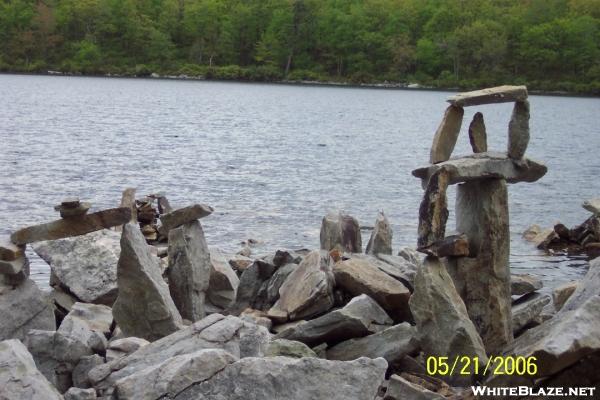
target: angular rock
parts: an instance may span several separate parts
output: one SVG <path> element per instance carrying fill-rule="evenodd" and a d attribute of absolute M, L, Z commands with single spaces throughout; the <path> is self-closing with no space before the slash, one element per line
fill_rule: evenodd
<path fill-rule="evenodd" d="M 412 171 L 413 176 L 422 179 L 422 186 L 427 188 L 427 183 L 433 175 L 441 169 L 448 171 L 448 185 L 477 180 L 488 179 L 492 178 L 505 179 L 508 183 L 527 182 L 535 182 L 545 175 L 547 171 L 547 167 L 542 163 L 526 158 L 519 160 L 510 159 L 506 154 L 494 152 L 484 152 L 453 159 L 441 163 L 420 168 Z"/>
<path fill-rule="evenodd" d="M 286 264 L 277 269 L 277 270 L 269 280 L 266 287 L 266 298 L 268 309 L 278 300 L 280 296 L 279 291 L 284 282 L 286 281 L 289 276 L 298 266 L 298 264 L 289 263 L 291 264 Z"/>
<path fill-rule="evenodd" d="M 512 325 L 514 334 L 518 334 L 538 317 L 542 311 L 545 305 L 549 304 L 551 300 L 550 296 L 537 293 L 532 293 L 521 298 L 512 305 Z"/>
<path fill-rule="evenodd" d="M 277 334 L 275 338 L 299 341 L 312 347 L 321 343 L 335 344 L 353 338 L 362 337 L 378 331 L 382 326 L 389 325 L 393 322 L 383 309 L 372 299 L 365 294 L 354 298 L 344 307 L 330 312 L 320 317 L 290 327 Z"/>
<path fill-rule="evenodd" d="M 582 205 L 582 207 L 588 211 L 592 212 L 595 215 L 600 215 L 600 198 L 596 198 L 585 201 Z"/>
<path fill-rule="evenodd" d="M 147 368 L 155 366 L 175 356 L 192 353 L 204 349 L 222 349 L 230 353 L 237 358 L 246 357 L 262 356 L 266 344 L 270 339 L 270 335 L 266 329 L 233 316 L 225 317 L 219 314 L 212 314 L 184 329 L 149 344 L 123 358 L 102 365 L 90 371 L 89 376 L 96 389 L 102 392 L 111 392 L 117 381 Z"/>
<path fill-rule="evenodd" d="M 524 157 L 530 138 L 529 126 L 530 110 L 529 102 L 525 100 L 515 102 L 508 130 L 508 149 L 507 153 L 510 158 L 518 160 Z"/>
<path fill-rule="evenodd" d="M 4 235 L 0 235 L 0 260 L 5 261 L 14 261 L 21 258 L 25 256 L 25 246 L 18 246 L 11 242 L 9 237 Z"/>
<path fill-rule="evenodd" d="M 279 311 L 285 314 L 291 320 L 313 317 L 321 314 L 329 310 L 333 305 L 333 275 L 329 264 L 328 255 L 325 259 L 319 251 L 314 251 L 305 257 L 301 264 L 292 271 L 281 286 L 279 290 L 280 297 L 269 312 L 274 311 Z"/>
<path fill-rule="evenodd" d="M 243 273 L 247 268 L 251 266 L 254 261 L 254 260 L 248 257 L 239 255 L 236 255 L 231 258 L 228 261 L 230 265 L 234 270 L 240 272 L 238 273 Z"/>
<path fill-rule="evenodd" d="M 453 152 L 461 128 L 464 111 L 462 107 L 458 107 L 451 105 L 446 110 L 442 120 L 434 136 L 433 143 L 430 152 L 430 163 L 434 164 L 448 160 Z"/>
<path fill-rule="evenodd" d="M 342 252 L 359 253 L 362 251 L 362 240 L 359 223 L 354 217 L 340 212 L 330 212 L 323 218 L 320 233 L 320 239 L 321 249 L 328 251 L 336 249 Z"/>
<path fill-rule="evenodd" d="M 486 367 L 487 357 L 483 342 L 469 316 L 464 303 L 457 291 L 451 278 L 443 264 L 437 259 L 427 256 L 415 279 L 415 289 L 409 303 L 419 333 L 422 348 L 426 356 L 438 356 L 442 354 L 452 360 L 456 357 L 478 357 L 482 367 Z"/>
<path fill-rule="evenodd" d="M 127 223 L 123 228 L 121 240 L 121 252 L 118 264 L 118 281 L 119 293 L 113 307 L 113 315 L 116 322 L 126 335 L 139 337 L 153 341 L 177 331 L 182 327 L 182 318 L 169 294 L 169 290 L 161 275 L 157 259 L 151 255 L 145 240 L 137 226 Z"/>
<path fill-rule="evenodd" d="M 487 152 L 487 136 L 486 129 L 482 112 L 478 112 L 474 114 L 473 119 L 469 126 L 468 132 L 471 146 L 474 153 L 478 153 Z"/>
<path fill-rule="evenodd" d="M 120 245 L 120 237 L 118 233 L 110 230 L 103 230 L 74 238 L 70 238 L 37 243 L 33 245 L 34 251 L 50 265 L 52 274 L 57 280 L 60 287 L 76 296 L 81 302 L 112 305 L 117 295 L 117 264 L 121 250 Z"/>
<path fill-rule="evenodd" d="M 418 236 L 417 243 L 418 249 L 430 246 L 437 241 L 442 240 L 445 236 L 446 224 L 449 213 L 447 207 L 447 198 L 446 193 L 448 185 L 448 175 L 445 169 L 441 169 L 432 176 L 429 182 L 420 205 L 419 212 Z"/>
<path fill-rule="evenodd" d="M 149 344 L 147 340 L 141 338 L 130 337 L 119 339 L 109 342 L 106 353 L 106 361 L 109 362 L 126 356 Z"/>
<path fill-rule="evenodd" d="M 240 278 L 235 302 L 231 307 L 229 311 L 233 314 L 238 315 L 244 310 L 253 306 L 254 303 L 263 284 L 269 280 L 274 273 L 276 269 L 274 265 L 265 262 L 261 260 L 256 260 L 252 265 L 245 269 Z"/>
<path fill-rule="evenodd" d="M 515 296 L 519 296 L 527 294 L 538 290 L 543 287 L 543 282 L 538 278 L 528 274 L 511 274 L 510 281 L 511 295 Z"/>
<path fill-rule="evenodd" d="M 135 188 L 126 188 L 122 193 L 120 207 L 125 208 L 129 208 L 131 211 L 131 216 L 130 223 L 137 223 L 137 208 L 135 200 L 136 190 Z"/>
<path fill-rule="evenodd" d="M 400 256 L 396 256 L 384 254 L 378 254 L 377 257 L 359 254 L 352 254 L 351 258 L 356 259 L 363 260 L 378 268 L 383 272 L 401 282 L 412 292 L 414 278 L 416 275 L 418 268 L 416 265 Z"/>
<path fill-rule="evenodd" d="M 28 278 L 30 274 L 30 265 L 29 260 L 25 257 L 21 257 L 16 260 L 12 261 L 0 261 L 0 283 L 9 286 L 16 286 L 20 284 Z"/>
<path fill-rule="evenodd" d="M 0 285 L 0 340 L 15 339 L 24 340 L 29 330 L 33 329 L 52 330 L 56 330 L 56 325 L 52 306 L 51 306 L 37 286 L 32 280 L 28 279 L 16 287 Z"/>
<path fill-rule="evenodd" d="M 37 368 L 31 355 L 23 344 L 18 340 L 7 340 L 0 342 L 0 386 L 0 398 L 8 400 L 17 399 L 56 400 L 61 400 L 62 396 L 42 374 Z"/>
<path fill-rule="evenodd" d="M 210 260 L 211 264 L 209 284 L 207 295 L 208 300 L 215 306 L 225 309 L 229 307 L 236 299 L 236 295 L 240 280 L 219 249 L 210 249 Z"/>
<path fill-rule="evenodd" d="M 210 215 L 214 210 L 213 208 L 205 204 L 194 204 L 194 205 L 178 209 L 166 214 L 161 215 L 160 219 L 162 224 L 158 232 L 164 236 L 167 236 L 170 230 L 178 227 L 187 223 L 192 222 Z"/>
<path fill-rule="evenodd" d="M 88 376 L 89 371 L 98 366 L 104 364 L 104 358 L 96 354 L 91 355 L 82 357 L 76 365 L 71 374 L 72 376 L 72 382 L 74 387 L 86 389 L 92 386 Z"/>
<path fill-rule="evenodd" d="M 74 207 L 68 207 L 63 204 L 54 207 L 55 211 L 60 211 L 60 218 L 70 218 L 79 217 L 85 215 L 91 207 L 91 203 L 87 202 L 83 202 Z"/>
<path fill-rule="evenodd" d="M 401 257 L 415 266 L 419 266 L 421 264 L 421 260 L 419 254 L 415 249 L 408 247 L 404 247 L 398 252 L 397 256 Z"/>
<path fill-rule="evenodd" d="M 379 212 L 375 224 L 365 251 L 368 254 L 385 254 L 392 255 L 392 239 L 393 233 L 387 218 L 383 212 Z"/>
<path fill-rule="evenodd" d="M 468 256 L 469 254 L 469 243 L 466 235 L 462 234 L 457 235 L 452 235 L 436 241 L 424 247 L 420 248 L 417 250 L 428 255 L 434 256 L 439 258 L 453 256 L 451 257 Z"/>
<path fill-rule="evenodd" d="M 90 214 L 77 218 L 62 219 L 45 224 L 28 227 L 14 232 L 11 236 L 11 241 L 16 244 L 23 244 L 41 241 L 61 239 L 74 236 L 78 236 L 127 223 L 131 218 L 131 210 L 128 208 L 114 208 Z"/>
<path fill-rule="evenodd" d="M 561 310 L 561 313 L 574 310 L 582 306 L 589 298 L 600 295 L 600 259 L 596 258 L 590 262 L 590 266 L 585 276 L 577 286 L 575 290 L 565 303 Z"/>
<path fill-rule="evenodd" d="M 170 294 L 182 317 L 193 322 L 201 319 L 205 316 L 204 303 L 210 280 L 212 267 L 209 250 L 199 221 L 195 220 L 169 230 L 169 267 L 167 271 Z"/>
<path fill-rule="evenodd" d="M 80 388 L 72 387 L 65 393 L 64 398 L 66 400 L 93 400 L 97 399 L 96 393 L 94 389 L 84 389 Z"/>
<path fill-rule="evenodd" d="M 349 362 L 332 361 L 315 358 L 305 358 L 269 357 L 267 358 L 246 358 L 229 365 L 208 380 L 190 387 L 175 396 L 174 399 L 179 400 L 225 399 L 230 400 L 304 400 L 308 399 L 319 400 L 373 400 L 377 394 L 379 387 L 383 382 L 387 364 L 382 358 L 373 360 L 364 358 Z M 235 381 L 235 390 L 231 387 Z"/>
<path fill-rule="evenodd" d="M 268 343 L 265 352 L 265 357 L 272 357 L 281 356 L 294 358 L 313 357 L 317 357 L 317 354 L 309 347 L 303 343 L 296 341 L 289 340 L 285 339 L 276 339 Z"/>
<path fill-rule="evenodd" d="M 579 284 L 580 283 L 576 281 L 572 281 L 561 285 L 555 288 L 552 293 L 554 307 L 555 307 L 556 311 L 560 311 L 566 302 L 576 290 Z"/>
<path fill-rule="evenodd" d="M 414 400 L 444 400 L 446 397 L 431 391 L 415 383 L 409 381 L 398 375 L 391 375 L 388 389 L 383 400 L 403 400 L 407 399 Z"/>
<path fill-rule="evenodd" d="M 362 357 L 375 358 L 382 357 L 390 364 L 398 362 L 407 355 L 413 355 L 418 352 L 420 347 L 416 329 L 407 323 L 402 323 L 365 337 L 352 339 L 342 342 L 328 349 L 326 354 L 327 359 L 338 360 L 352 360 Z"/>
<path fill-rule="evenodd" d="M 113 322 L 112 309 L 109 307 L 102 305 L 89 304 L 77 302 L 72 306 L 70 311 L 63 321 L 65 323 L 74 318 L 81 319 L 90 330 L 100 333 L 106 337 L 110 335 Z"/>
<path fill-rule="evenodd" d="M 408 305 L 408 301 L 410 296 L 410 291 L 399 281 L 391 277 L 366 261 L 355 259 L 350 259 L 345 261 L 339 262 L 333 268 L 336 284 L 344 290 L 354 296 L 358 296 L 362 294 L 366 294 L 376 301 L 395 321 L 404 321 L 412 319 Z"/>
<path fill-rule="evenodd" d="M 283 266 L 287 264 L 301 264 L 303 257 L 299 254 L 292 251 L 284 250 L 277 250 L 273 258 L 273 264 L 278 267 Z"/>
<path fill-rule="evenodd" d="M 506 85 L 504 86 L 489 88 L 468 92 L 460 93 L 447 99 L 448 102 L 453 105 L 462 107 L 516 101 L 526 101 L 528 94 L 526 86 L 510 86 Z"/>
<path fill-rule="evenodd" d="M 253 323 L 264 327 L 269 330 L 271 329 L 272 325 L 272 321 L 267 317 L 267 313 L 262 311 L 251 309 L 250 308 L 245 310 L 240 314 L 240 318 L 244 321 Z"/>

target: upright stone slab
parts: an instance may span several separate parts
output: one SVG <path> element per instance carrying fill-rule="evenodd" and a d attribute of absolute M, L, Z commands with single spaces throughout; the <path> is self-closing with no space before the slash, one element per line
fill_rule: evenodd
<path fill-rule="evenodd" d="M 443 239 L 445 235 L 446 224 L 449 213 L 447 207 L 447 201 L 446 192 L 448 184 L 448 174 L 445 169 L 440 169 L 430 177 L 429 182 L 419 209 L 418 243 L 417 241 L 418 248 L 428 247 L 437 241 Z"/>
<path fill-rule="evenodd" d="M 480 112 L 475 113 L 472 121 L 469 126 L 468 133 L 469 131 L 469 138 L 472 149 L 474 153 L 487 152 L 487 134 L 483 116 L 484 115 Z"/>
<path fill-rule="evenodd" d="M 336 249 L 343 252 L 358 253 L 362 251 L 362 241 L 359 223 L 354 217 L 340 212 L 329 212 L 323 219 L 320 234 L 320 239 L 321 249 L 328 251 Z"/>
<path fill-rule="evenodd" d="M 132 336 L 144 338 L 150 341 L 154 341 L 179 330 L 182 326 L 182 318 L 169 294 L 169 290 L 161 275 L 158 259 L 152 255 L 141 232 L 137 226 L 130 224 L 126 224 L 123 229 L 121 241 L 121 252 L 117 269 L 117 278 L 119 291 L 117 299 L 113 307 L 113 315 L 118 325 L 126 336 Z"/>
<path fill-rule="evenodd" d="M 392 239 L 393 233 L 387 218 L 383 212 L 379 212 L 370 238 L 365 251 L 368 254 L 385 254 L 392 255 Z"/>
<path fill-rule="evenodd" d="M 456 286 L 466 305 L 470 317 L 477 328 L 489 353 L 498 354 L 506 344 L 512 342 L 511 301 L 509 258 L 510 239 L 508 205 L 506 182 L 500 179 L 489 179 L 465 183 L 458 186 L 456 208 L 457 231 L 463 232 L 469 237 L 470 257 L 457 258 L 449 260 L 449 271 L 453 278 Z"/>
<path fill-rule="evenodd" d="M 464 111 L 462 107 L 451 105 L 446 110 L 443 118 L 435 134 L 430 153 L 430 163 L 434 164 L 448 160 L 453 152 L 461 128 Z"/>
<path fill-rule="evenodd" d="M 530 138 L 529 126 L 530 110 L 529 101 L 517 101 L 514 106 L 512 115 L 509 123 L 508 136 L 508 157 L 519 160 L 524 157 Z"/>
<path fill-rule="evenodd" d="M 135 200 L 136 190 L 135 188 L 128 188 L 123 191 L 121 200 L 120 207 L 127 208 L 131 210 L 131 222 L 133 223 L 137 222 L 137 209 Z"/>
<path fill-rule="evenodd" d="M 174 302 L 180 312 L 182 317 L 194 322 L 201 319 L 205 316 L 204 303 L 210 280 L 211 268 L 210 252 L 206 243 L 203 231 L 199 221 L 195 220 L 169 231 L 169 266 L 168 271 L 169 289 Z"/>

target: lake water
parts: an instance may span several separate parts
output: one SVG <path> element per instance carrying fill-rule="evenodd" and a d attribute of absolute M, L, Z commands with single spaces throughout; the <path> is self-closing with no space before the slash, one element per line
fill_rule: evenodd
<path fill-rule="evenodd" d="M 419 180 L 411 176 L 412 169 L 427 164 L 432 137 L 447 105 L 445 92 L 297 86 L 191 81 L 0 75 L 0 190 L 0 233 L 58 218 L 52 207 L 65 197 L 76 196 L 92 202 L 96 210 L 119 205 L 122 189 L 137 186 L 139 195 L 164 191 L 173 206 L 184 206 L 194 202 L 208 202 L 217 212 L 202 221 L 209 243 L 233 253 L 247 237 L 263 241 L 257 253 L 283 248 L 318 248 L 321 217 L 330 209 L 343 209 L 357 217 L 362 225 L 372 225 L 378 210 L 385 210 L 394 229 L 394 247 L 415 246 L 419 204 L 422 194 Z M 580 207 L 583 200 L 600 195 L 600 127 L 600 98 L 531 96 L 531 139 L 527 156 L 547 163 L 550 172 L 539 182 L 509 185 L 511 228 L 511 266 L 514 272 L 530 272 L 542 276 L 549 286 L 583 276 L 586 268 L 585 260 L 546 256 L 521 239 L 521 232 L 534 222 L 548 228 L 558 220 L 570 226 L 583 222 L 589 213 Z M 454 155 L 471 153 L 466 130 L 475 111 L 483 111 L 491 150 L 505 150 L 511 103 L 467 108 L 461 135 Z M 48 285 L 48 266 L 32 255 L 32 277 L 42 285 Z M 364 245 L 370 232 L 364 232 Z M 451 210 L 450 230 L 454 227 Z M 452 191 L 449 205 L 454 203 Z"/>

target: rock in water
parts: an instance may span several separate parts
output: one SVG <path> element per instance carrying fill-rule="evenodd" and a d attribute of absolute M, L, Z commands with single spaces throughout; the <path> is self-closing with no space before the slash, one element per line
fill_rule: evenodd
<path fill-rule="evenodd" d="M 332 307 L 334 302 L 333 295 L 333 275 L 329 262 L 329 256 L 323 257 L 320 251 L 313 251 L 305 257 L 301 264 L 290 273 L 279 289 L 280 297 L 269 311 L 269 314 L 277 313 L 283 313 L 291 320 L 313 317 L 327 311 Z"/>
<path fill-rule="evenodd" d="M 383 212 L 379 212 L 376 220 L 375 225 L 365 251 L 368 254 L 385 254 L 392 255 L 392 239 L 393 233 L 387 218 Z"/>
<path fill-rule="evenodd" d="M 435 134 L 430 153 L 430 163 L 434 164 L 448 160 L 453 152 L 461 128 L 464 112 L 463 108 L 451 105 L 446 110 L 443 118 Z"/>
<path fill-rule="evenodd" d="M 162 224 L 158 231 L 164 236 L 167 236 L 170 230 L 187 223 L 192 222 L 210 215 L 215 210 L 211 207 L 204 204 L 194 204 L 194 205 L 182 208 L 163 215 L 160 218 Z"/>
<path fill-rule="evenodd" d="M 526 86 L 510 86 L 506 85 L 504 86 L 489 88 L 468 92 L 460 93 L 449 98 L 446 100 L 452 105 L 464 107 L 469 106 L 517 101 L 526 101 L 528 94 Z"/>
<path fill-rule="evenodd" d="M 18 340 L 7 340 L 0 342 L 0 399 L 10 400 L 15 399 L 58 400 L 62 400 L 62 396 L 38 370 L 32 357 L 25 346 Z"/>
<path fill-rule="evenodd" d="M 512 306 L 512 324 L 515 335 L 519 334 L 524 329 L 539 316 L 545 306 L 550 303 L 550 296 L 537 293 L 532 293 L 522 297 Z"/>
<path fill-rule="evenodd" d="M 372 400 L 377 396 L 378 390 L 384 379 L 387 363 L 381 357 L 375 360 L 364 358 L 349 362 L 324 360 L 316 358 L 304 358 L 270 357 L 268 358 L 245 358 L 227 366 L 208 380 L 191 386 L 176 395 L 173 399 L 180 400 L 304 400 Z"/>
<path fill-rule="evenodd" d="M 529 142 L 530 136 L 529 128 L 530 110 L 529 102 L 525 100 L 526 101 L 517 101 L 514 106 L 512 116 L 509 123 L 508 142 L 508 157 L 515 159 L 521 159 L 525 154 Z"/>
<path fill-rule="evenodd" d="M 510 282 L 511 284 L 511 295 L 519 296 L 527 294 L 533 292 L 542 288 L 543 284 L 541 280 L 531 275 L 527 274 L 512 274 Z"/>
<path fill-rule="evenodd" d="M 320 234 L 320 239 L 321 249 L 328 251 L 336 249 L 342 252 L 359 253 L 362 251 L 362 240 L 359 223 L 354 217 L 340 212 L 329 212 L 323 219 Z"/>
<path fill-rule="evenodd" d="M 209 285 L 207 293 L 208 300 L 214 305 L 223 309 L 227 308 L 235 301 L 237 291 L 239 284 L 239 278 L 227 261 L 219 249 L 210 249 L 210 259 L 211 265 Z"/>
<path fill-rule="evenodd" d="M 427 247 L 444 238 L 448 216 L 447 201 L 446 193 L 448 185 L 448 174 L 443 168 L 431 176 L 419 208 L 419 219 L 417 244 L 419 248 Z"/>
<path fill-rule="evenodd" d="M 182 317 L 193 322 L 201 319 L 205 316 L 204 305 L 205 298 L 209 285 L 211 270 L 210 252 L 207 245 L 202 228 L 199 221 L 194 220 L 169 231 L 169 267 L 167 273 L 169 281 L 169 289 L 174 302 Z"/>
<path fill-rule="evenodd" d="M 552 294 L 554 306 L 556 311 L 560 311 L 566 302 L 576 290 L 578 286 L 579 282 L 575 281 L 571 281 L 573 282 L 568 282 L 557 287 L 553 290 Z"/>
<path fill-rule="evenodd" d="M 426 356 L 438 356 L 442 354 L 452 360 L 458 356 L 479 357 L 480 369 L 485 367 L 487 360 L 484 344 L 468 314 L 464 303 L 457 291 L 451 278 L 440 260 L 432 257 L 427 256 L 415 279 L 415 288 L 409 302 L 421 341 L 422 348 Z"/>
<path fill-rule="evenodd" d="M 569 296 L 561 310 L 561 312 L 570 311 L 574 310 L 582 306 L 585 301 L 594 296 L 598 297 L 600 294 L 600 258 L 596 258 L 590 262 L 590 266 L 585 276 L 577 286 L 573 294 Z"/>
<path fill-rule="evenodd" d="M 482 113 L 480 112 L 475 113 L 472 121 L 469 126 L 469 137 L 471 146 L 474 153 L 487 152 L 487 136 L 486 129 Z"/>
<path fill-rule="evenodd" d="M 127 336 L 134 336 L 153 341 L 177 331 L 182 327 L 182 318 L 169 294 L 169 290 L 161 275 L 158 259 L 152 256 L 144 238 L 138 227 L 131 224 L 125 224 L 121 239 L 121 252 L 118 264 L 118 281 L 119 293 L 113 308 L 113 315 L 118 325 Z"/>
<path fill-rule="evenodd" d="M 15 339 L 24 340 L 28 331 L 32 329 L 55 330 L 56 326 L 53 309 L 49 302 L 44 298 L 43 294 L 32 280 L 28 279 L 15 287 L 0 285 L 0 340 Z"/>
<path fill-rule="evenodd" d="M 453 258 L 448 260 L 448 271 L 452 277 L 456 288 L 464 301 L 471 319 L 475 324 L 488 352 L 498 354 L 504 346 L 512 341 L 513 335 L 511 309 L 509 254 L 510 239 L 507 188 L 504 180 L 491 179 L 469 182 L 458 186 L 456 208 L 457 231 L 465 233 L 469 237 L 470 257 Z"/>
<path fill-rule="evenodd" d="M 58 285 L 72 293 L 82 302 L 112 305 L 117 297 L 117 264 L 121 250 L 120 245 L 120 235 L 116 232 L 109 230 L 103 230 L 78 237 L 36 243 L 32 246 L 35 252 L 50 265 L 52 274 L 57 280 Z"/>

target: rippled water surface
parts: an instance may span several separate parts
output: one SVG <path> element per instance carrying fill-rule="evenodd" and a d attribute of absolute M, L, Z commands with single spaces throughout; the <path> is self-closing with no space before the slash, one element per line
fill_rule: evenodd
<path fill-rule="evenodd" d="M 0 75 L 0 191 L 0 233 L 57 218 L 52 206 L 71 195 L 91 201 L 97 209 L 117 206 L 124 187 L 135 186 L 142 195 L 164 190 L 173 206 L 183 206 L 193 202 L 209 202 L 217 211 L 203 221 L 208 242 L 233 253 L 244 239 L 255 238 L 265 242 L 257 252 L 270 251 L 279 247 L 318 247 L 320 220 L 329 209 L 344 209 L 357 217 L 363 225 L 372 225 L 378 209 L 386 212 L 394 228 L 394 246 L 415 245 L 418 208 L 422 193 L 419 181 L 411 175 L 411 170 L 427 163 L 431 140 L 445 108 L 447 92 L 411 91 L 184 81 Z M 586 268 L 585 261 L 545 256 L 520 238 L 521 231 L 534 222 L 547 227 L 559 220 L 569 226 L 582 222 L 588 213 L 579 206 L 584 199 L 600 195 L 600 128 L 600 99 L 530 96 L 532 136 L 527 156 L 546 162 L 550 170 L 542 180 L 531 184 L 523 183 L 509 186 L 511 226 L 511 266 L 515 272 L 527 271 L 543 276 L 548 285 L 581 277 Z M 466 108 L 462 132 L 455 154 L 471 153 L 466 130 L 475 111 L 484 112 L 490 150 L 504 150 L 507 140 L 507 126 L 512 108 L 510 104 Z M 48 284 L 48 267 L 34 258 L 32 274 L 38 282 Z"/>

